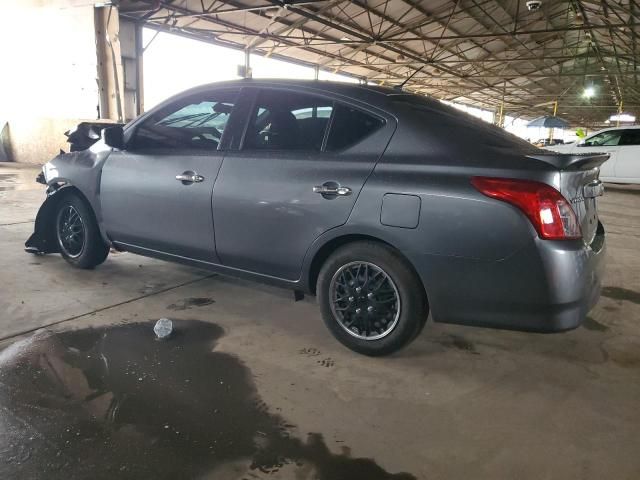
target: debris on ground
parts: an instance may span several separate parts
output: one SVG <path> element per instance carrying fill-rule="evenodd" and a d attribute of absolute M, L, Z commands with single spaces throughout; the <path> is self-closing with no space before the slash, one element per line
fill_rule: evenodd
<path fill-rule="evenodd" d="M 153 329 L 158 339 L 164 339 L 170 336 L 173 330 L 173 325 L 171 320 L 166 318 L 160 318 L 155 324 Z"/>

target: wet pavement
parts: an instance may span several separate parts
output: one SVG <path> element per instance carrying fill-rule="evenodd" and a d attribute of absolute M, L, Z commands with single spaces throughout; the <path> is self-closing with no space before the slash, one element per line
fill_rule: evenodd
<path fill-rule="evenodd" d="M 35 177 L 32 169 L 16 169 L 9 172 L 7 172 L 0 170 L 0 192 L 19 190 L 32 190 L 42 186 L 35 182 Z"/>
<path fill-rule="evenodd" d="M 290 434 L 291 426 L 284 417 L 272 413 L 258 395 L 249 369 L 235 356 L 215 351 L 216 342 L 224 333 L 216 324 L 183 320 L 175 322 L 175 331 L 169 339 L 157 340 L 153 334 L 153 322 L 132 323 L 54 333 L 42 331 L 8 346 L 0 355 L 0 479 L 45 478 L 49 479 L 118 478 L 146 479 L 207 478 L 272 478 L 284 470 L 299 479 L 338 480 L 408 480 L 416 477 L 407 473 L 390 474 L 369 459 L 351 457 L 347 445 L 341 454 L 331 453 L 320 433 L 311 433 L 302 440 Z"/>
<path fill-rule="evenodd" d="M 353 354 L 328 335 L 312 296 L 294 303 L 291 292 L 127 253 L 110 254 L 105 263 L 91 272 L 70 268 L 59 255 L 31 256 L 23 251 L 24 240 L 32 233 L 35 215 L 44 198 L 44 188 L 34 182 L 38 168 L 0 165 L 0 174 L 15 174 L 17 179 L 2 177 L 13 189 L 0 192 L 0 479 L 153 479 L 276 480 L 417 478 L 427 480 L 639 479 L 640 381 L 640 186 L 609 186 L 598 207 L 608 235 L 607 271 L 601 299 L 580 328 L 562 334 L 538 335 L 428 322 L 422 335 L 398 355 L 374 359 Z M 178 333 L 165 341 L 156 341 L 152 326 L 158 318 L 171 318 Z"/>

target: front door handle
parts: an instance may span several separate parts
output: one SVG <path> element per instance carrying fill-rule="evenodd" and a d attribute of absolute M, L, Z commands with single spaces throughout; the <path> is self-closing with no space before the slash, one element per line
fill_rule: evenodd
<path fill-rule="evenodd" d="M 313 187 L 313 192 L 318 193 L 324 196 L 347 196 L 352 194 L 352 189 L 348 187 L 341 186 L 334 182 L 326 182 L 322 185 Z"/>
<path fill-rule="evenodd" d="M 205 178 L 203 176 L 194 172 L 186 171 L 181 174 L 175 176 L 175 179 L 182 182 L 184 184 L 198 183 L 203 182 Z"/>

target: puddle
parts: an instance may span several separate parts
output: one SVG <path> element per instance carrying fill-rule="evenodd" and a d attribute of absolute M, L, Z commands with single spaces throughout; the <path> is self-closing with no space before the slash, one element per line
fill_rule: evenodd
<path fill-rule="evenodd" d="M 43 188 L 42 185 L 35 182 L 35 177 L 34 170 L 28 169 L 29 170 L 5 173 L 0 173 L 0 192 L 19 190 L 30 190 Z"/>
<path fill-rule="evenodd" d="M 180 478 L 238 479 L 283 478 L 334 480 L 343 479 L 354 480 L 413 479 L 412 474 L 390 474 L 370 459 L 351 457 L 346 446 L 341 454 L 331 453 L 321 434 L 310 434 L 303 441 L 292 434 L 292 427 L 281 416 L 272 414 L 258 395 L 249 370 L 233 355 L 214 351 L 215 341 L 224 334 L 220 327 L 205 322 L 174 320 L 176 332 L 169 341 L 156 341 L 152 330 L 153 322 L 127 324 L 57 333 L 40 333 L 7 347 L 0 355 L 0 478 L 43 478 L 52 479 L 93 478 L 171 479 Z"/>
<path fill-rule="evenodd" d="M 603 349 L 607 354 L 609 359 L 619 366 L 626 368 L 636 368 L 640 367 L 640 338 L 636 336 L 619 336 L 608 340 L 603 345 Z"/>
<path fill-rule="evenodd" d="M 476 349 L 475 344 L 462 337 L 458 335 L 446 335 L 445 337 L 433 340 L 441 345 L 448 348 L 452 348 L 451 347 L 474 354 L 480 354 Z"/>
<path fill-rule="evenodd" d="M 592 317 L 591 316 L 587 316 L 584 320 L 582 326 L 588 330 L 604 332 L 609 330 L 609 327 L 599 322 Z"/>
<path fill-rule="evenodd" d="M 636 188 L 636 186 L 634 185 L 630 185 L 626 186 L 607 184 L 606 189 L 612 192 L 617 192 L 625 194 L 640 195 L 640 189 Z"/>
<path fill-rule="evenodd" d="M 4 191 L 15 190 L 18 185 L 17 179 L 17 175 L 13 174 L 0 173 L 0 191 Z"/>
<path fill-rule="evenodd" d="M 603 296 L 617 300 L 624 300 L 629 301 L 633 303 L 640 304 L 640 292 L 624 288 L 618 287 L 604 287 L 602 290 L 602 294 Z"/>
<path fill-rule="evenodd" d="M 213 304 L 216 302 L 212 299 L 207 297 L 191 297 L 180 300 L 173 304 L 171 304 L 166 307 L 167 309 L 176 311 L 187 310 L 194 307 L 201 307 Z"/>

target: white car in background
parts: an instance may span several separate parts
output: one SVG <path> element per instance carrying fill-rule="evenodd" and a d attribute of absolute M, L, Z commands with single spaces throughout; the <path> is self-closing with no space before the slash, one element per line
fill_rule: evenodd
<path fill-rule="evenodd" d="M 640 184 L 640 124 L 639 126 L 619 127 L 603 129 L 588 136 L 583 140 L 567 144 L 546 146 L 544 149 L 562 153 L 607 153 L 611 156 L 600 168 L 600 179 L 605 182 L 622 183 L 633 183 Z"/>

